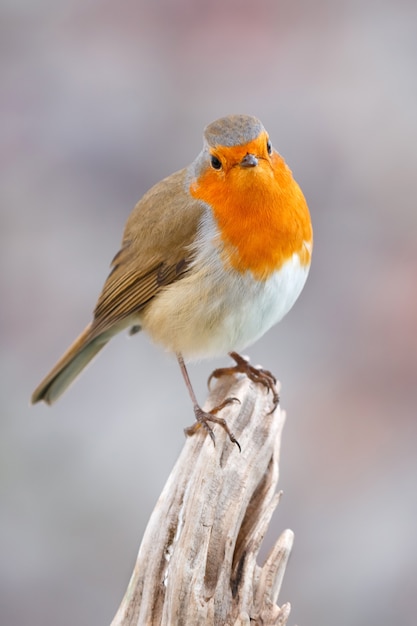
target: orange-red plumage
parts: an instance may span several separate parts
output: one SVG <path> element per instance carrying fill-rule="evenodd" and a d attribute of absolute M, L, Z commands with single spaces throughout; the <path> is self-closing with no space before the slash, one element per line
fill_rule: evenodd
<path fill-rule="evenodd" d="M 231 264 L 238 272 L 250 271 L 257 280 L 265 280 L 295 253 L 300 255 L 301 264 L 305 266 L 310 263 L 311 249 L 304 244 L 312 242 L 312 229 L 307 205 L 303 195 L 291 172 L 280 155 L 274 151 L 271 156 L 266 152 L 267 138 L 266 132 L 261 134 L 257 139 L 237 147 L 219 147 L 212 152 L 222 161 L 224 175 L 220 177 L 218 172 L 208 167 L 191 186 L 190 191 L 193 197 L 204 201 L 211 207 L 219 227 L 219 234 L 225 246 L 225 262 Z M 259 165 L 248 172 L 236 166 L 247 153 L 259 156 Z"/>

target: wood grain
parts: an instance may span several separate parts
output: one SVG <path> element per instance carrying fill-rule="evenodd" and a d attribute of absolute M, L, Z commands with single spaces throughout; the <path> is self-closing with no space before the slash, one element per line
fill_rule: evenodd
<path fill-rule="evenodd" d="M 225 408 L 222 413 L 240 443 L 242 451 L 232 444 L 223 429 L 215 427 L 216 446 L 203 430 L 188 438 L 160 496 L 147 526 L 128 588 L 111 626 L 250 625 L 285 625 L 291 608 L 288 603 L 279 607 L 276 603 L 293 540 L 293 533 L 289 529 L 282 533 L 262 566 L 256 564 L 259 550 L 280 494 L 276 492 L 280 443 L 285 416 L 279 405 L 271 415 L 272 397 L 262 386 L 253 384 L 244 376 L 225 376 L 218 380 L 210 393 L 204 408 L 208 410 L 228 397 L 236 397 L 241 401 Z"/>

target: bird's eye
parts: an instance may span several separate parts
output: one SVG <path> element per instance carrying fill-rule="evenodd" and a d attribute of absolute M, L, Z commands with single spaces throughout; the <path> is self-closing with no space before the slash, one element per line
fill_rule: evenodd
<path fill-rule="evenodd" d="M 270 156 L 272 152 L 272 145 L 269 139 L 267 142 L 267 151 Z"/>
<path fill-rule="evenodd" d="M 220 170 L 222 166 L 221 162 L 216 156 L 212 155 L 211 158 L 211 166 L 216 170 Z"/>

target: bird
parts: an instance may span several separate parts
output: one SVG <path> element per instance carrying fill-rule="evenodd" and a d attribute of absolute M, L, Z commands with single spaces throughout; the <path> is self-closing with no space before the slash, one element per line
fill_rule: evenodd
<path fill-rule="evenodd" d="M 257 340 L 288 313 L 302 291 L 310 269 L 313 241 L 311 218 L 306 200 L 284 159 L 273 147 L 268 133 L 259 119 L 251 115 L 232 114 L 213 121 L 204 130 L 202 150 L 191 164 L 163 179 L 148 190 L 135 206 L 127 220 L 120 249 L 111 261 L 111 270 L 98 298 L 92 320 L 33 392 L 31 402 L 54 403 L 87 365 L 115 334 L 130 328 L 131 335 L 143 330 L 157 344 L 176 356 L 194 408 L 195 423 L 185 431 L 190 436 L 203 427 L 215 442 L 212 424 L 220 424 L 234 443 L 239 444 L 223 418 L 216 415 L 225 405 L 237 399 L 230 398 L 209 412 L 200 407 L 189 378 L 186 362 L 229 354 L 236 365 L 215 370 L 211 377 L 241 371 L 255 382 L 263 385 L 273 394 L 274 406 L 279 402 L 275 378 L 269 371 L 253 366 L 238 353 Z"/>

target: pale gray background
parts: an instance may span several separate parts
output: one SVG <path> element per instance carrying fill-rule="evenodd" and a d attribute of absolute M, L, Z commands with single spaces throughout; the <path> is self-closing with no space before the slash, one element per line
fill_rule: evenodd
<path fill-rule="evenodd" d="M 110 623 L 125 590 L 146 521 L 184 441 L 182 429 L 193 421 L 192 409 L 176 363 L 143 336 L 117 338 L 55 407 L 27 407 L 31 390 L 87 322 L 120 241 L 125 218 L 144 191 L 157 180 L 190 162 L 200 149 L 203 126 L 220 115 L 239 112 L 259 115 L 296 175 L 310 204 L 315 230 L 315 249 L 309 282 L 291 315 L 248 351 L 254 361 L 272 369 L 282 382 L 282 404 L 289 413 L 284 433 L 280 486 L 285 492 L 266 541 L 266 549 L 284 527 L 293 528 L 297 538 L 280 599 L 294 605 L 290 623 L 302 626 L 415 625 L 417 581 L 417 383 L 417 5 L 415 1 L 237 0 L 136 2 L 7 0 L 1 6 L 1 308 L 1 414 L 0 623 L 9 626 L 104 625 Z M 205 380 L 213 367 L 228 362 L 227 358 L 191 367 L 191 375 L 200 398 L 205 399 Z"/>

